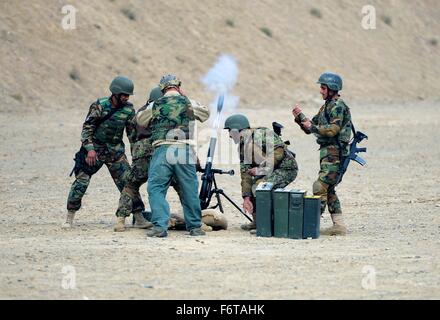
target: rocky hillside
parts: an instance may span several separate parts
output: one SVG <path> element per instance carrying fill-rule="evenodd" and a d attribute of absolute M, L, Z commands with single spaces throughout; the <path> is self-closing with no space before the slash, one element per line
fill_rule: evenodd
<path fill-rule="evenodd" d="M 343 75 L 345 82 L 345 95 L 351 99 L 386 100 L 436 99 L 440 97 L 438 79 L 440 72 L 440 2 L 435 0 L 373 0 L 368 2 L 376 9 L 376 29 L 366 31 L 362 26 L 364 1 L 328 0 L 303 1 L 295 0 L 208 0 L 166 0 L 162 1 L 142 0 L 32 0 L 1 0 L 0 5 L 0 62 L 2 78 L 0 84 L 1 110 L 38 110 L 42 108 L 85 108 L 96 97 L 106 95 L 109 82 L 117 74 L 127 75 L 135 81 L 136 95 L 133 100 L 137 106 L 143 102 L 147 93 L 158 81 L 163 73 L 174 73 L 180 77 L 188 94 L 202 101 L 210 98 L 200 80 L 212 66 L 220 54 L 227 53 L 235 57 L 239 68 L 238 80 L 234 93 L 240 97 L 240 105 L 248 107 L 274 105 L 287 107 L 298 101 L 311 99 L 317 92 L 316 79 L 322 71 L 331 70 Z M 70 4 L 76 8 L 76 29 L 67 31 L 62 28 L 62 7 Z"/>

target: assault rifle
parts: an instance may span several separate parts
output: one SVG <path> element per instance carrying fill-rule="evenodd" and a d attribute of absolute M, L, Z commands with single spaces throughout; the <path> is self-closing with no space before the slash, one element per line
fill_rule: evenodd
<path fill-rule="evenodd" d="M 280 137 L 282 136 L 282 130 L 284 127 L 283 125 L 277 122 L 272 122 L 272 127 L 274 132 Z M 285 141 L 283 142 L 287 145 L 290 145 L 290 141 Z"/>
<path fill-rule="evenodd" d="M 352 130 L 354 134 L 354 136 L 352 141 L 349 146 L 349 155 L 343 158 L 343 161 L 341 166 L 340 166 L 337 184 L 339 184 L 342 180 L 343 176 L 345 173 L 349 165 L 350 161 L 354 161 L 363 166 L 366 164 L 366 161 L 358 155 L 358 153 L 367 151 L 367 148 L 358 148 L 357 146 L 362 140 L 367 139 L 368 139 L 368 136 L 358 130 L 357 133 L 352 125 Z"/>
<path fill-rule="evenodd" d="M 216 135 L 212 134 L 210 139 L 210 143 L 206 163 L 204 169 L 200 168 L 198 171 L 204 174 L 201 177 L 202 182 L 199 196 L 201 208 L 203 210 L 209 208 L 214 209 L 218 207 L 223 214 L 224 210 L 221 201 L 220 195 L 224 196 L 234 207 L 250 221 L 252 222 L 252 219 L 221 189 L 218 188 L 215 178 L 215 174 L 227 174 L 231 176 L 235 174 L 234 170 L 225 171 L 220 169 L 216 169 L 212 168 L 214 155 L 217 139 Z M 224 99 L 224 95 L 220 95 L 217 105 L 217 117 L 213 128 L 218 130 L 219 126 L 220 115 L 223 108 Z M 217 204 L 211 207 L 209 207 L 211 201 L 214 194 L 217 200 Z"/>

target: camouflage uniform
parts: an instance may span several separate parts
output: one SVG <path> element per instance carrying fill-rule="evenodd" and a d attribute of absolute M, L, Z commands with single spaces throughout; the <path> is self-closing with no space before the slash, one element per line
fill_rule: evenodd
<path fill-rule="evenodd" d="M 317 142 L 320 146 L 320 168 L 318 180 L 314 182 L 313 189 L 314 195 L 321 196 L 321 214 L 323 214 L 327 205 L 331 214 L 342 214 L 341 205 L 335 190 L 339 176 L 339 170 L 342 157 L 348 156 L 348 144 L 350 140 L 351 130 L 351 117 L 349 108 L 342 99 L 337 99 L 333 100 L 328 100 L 320 109 L 317 115 L 311 120 L 312 126 L 310 130 L 305 130 L 301 124 L 301 128 L 308 134 L 313 133 L 317 138 Z M 302 113 L 295 121 L 300 124 L 301 119 L 306 119 Z"/>
<path fill-rule="evenodd" d="M 116 214 L 117 217 L 127 217 L 132 213 L 130 212 L 136 213 L 144 211 L 145 207 L 141 199 L 139 191 L 140 187 L 148 181 L 148 171 L 151 158 L 154 150 L 151 143 L 151 132 L 138 125 L 136 127 L 136 140 L 133 144 L 132 149 L 132 164 L 126 175 L 126 183 L 124 188 L 121 193 L 119 204 Z M 150 104 L 145 104 L 138 112 L 146 109 Z"/>
<path fill-rule="evenodd" d="M 284 142 L 276 133 L 269 129 L 263 128 L 244 129 L 239 145 L 240 159 L 241 183 L 243 197 L 251 197 L 255 207 L 255 190 L 259 183 L 264 182 L 269 182 L 273 183 L 275 188 L 283 188 L 295 180 L 298 172 L 298 168 L 294 153 L 289 150 Z M 247 171 L 253 168 L 258 168 L 258 176 L 251 176 Z"/>
<path fill-rule="evenodd" d="M 149 200 L 152 211 L 152 221 L 157 231 L 164 232 L 168 229 L 170 214 L 169 206 L 165 198 L 167 190 L 174 178 L 181 190 L 180 197 L 183 207 L 186 228 L 190 231 L 201 227 L 201 215 L 200 202 L 198 196 L 198 184 L 196 172 L 196 158 L 191 143 L 192 127 L 195 120 L 204 121 L 208 119 L 209 113 L 206 107 L 195 105 L 186 97 L 175 92 L 167 92 L 164 96 L 156 101 L 151 110 L 147 109 L 143 113 L 139 113 L 137 117 L 138 123 L 144 127 L 148 127 L 151 131 L 153 145 L 155 149 L 150 165 L 148 190 Z"/>
<path fill-rule="evenodd" d="M 85 193 L 90 182 L 91 176 L 97 172 L 105 163 L 119 191 L 123 190 L 125 183 L 125 174 L 130 167 L 125 154 L 125 146 L 123 142 L 124 127 L 131 145 L 134 141 L 136 132 L 134 123 L 135 111 L 132 104 L 128 103 L 123 106 L 108 119 L 102 123 L 96 128 L 97 121 L 107 115 L 113 107 L 109 97 L 99 99 L 91 105 L 88 115 L 84 123 L 81 136 L 82 146 L 85 150 L 84 157 L 89 150 L 95 150 L 98 158 L 94 166 L 90 166 L 85 163 L 78 169 L 75 172 L 76 179 L 72 185 L 68 198 L 67 205 L 67 209 L 71 212 L 79 210 L 81 206 L 81 200 Z M 139 197 L 138 202 L 143 203 Z"/>

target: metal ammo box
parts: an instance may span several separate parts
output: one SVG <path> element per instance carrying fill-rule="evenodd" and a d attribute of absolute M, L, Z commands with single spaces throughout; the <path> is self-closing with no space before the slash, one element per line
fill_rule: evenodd
<path fill-rule="evenodd" d="M 319 196 L 304 196 L 304 205 L 303 228 L 303 239 L 308 239 L 310 238 L 315 239 L 319 238 L 320 234 L 320 223 L 321 213 L 320 204 L 321 204 Z"/>
<path fill-rule="evenodd" d="M 275 190 L 273 196 L 274 218 L 274 237 L 283 238 L 288 238 L 289 224 L 289 207 L 290 193 L 290 189 L 284 189 L 280 188 Z"/>
<path fill-rule="evenodd" d="M 288 237 L 292 239 L 303 239 L 303 218 L 304 200 L 304 196 L 308 193 L 304 190 L 292 189 L 290 191 L 289 212 L 288 233 Z"/>
<path fill-rule="evenodd" d="M 260 183 L 256 190 L 256 223 L 257 231 L 256 235 L 262 237 L 273 237 L 273 204 L 272 197 L 273 183 L 264 182 L 266 183 Z"/>

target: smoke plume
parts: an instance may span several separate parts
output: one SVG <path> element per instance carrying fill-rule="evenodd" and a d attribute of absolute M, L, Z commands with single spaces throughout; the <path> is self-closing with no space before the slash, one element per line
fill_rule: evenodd
<path fill-rule="evenodd" d="M 220 124 L 223 124 L 223 119 L 227 116 L 235 112 L 236 109 L 239 102 L 239 97 L 232 95 L 233 89 L 237 81 L 238 73 L 238 67 L 235 58 L 226 54 L 222 54 L 217 60 L 215 64 L 201 80 L 207 90 L 211 92 L 213 96 L 213 99 L 210 104 L 211 115 L 215 115 L 217 112 L 217 104 L 218 98 L 221 94 L 225 95 L 224 105 L 220 122 Z"/>

